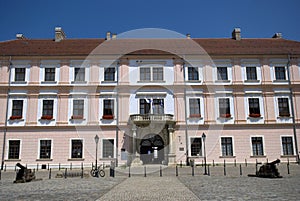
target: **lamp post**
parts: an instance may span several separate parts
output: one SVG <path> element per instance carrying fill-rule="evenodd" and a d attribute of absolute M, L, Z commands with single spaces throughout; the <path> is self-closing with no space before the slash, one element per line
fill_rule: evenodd
<path fill-rule="evenodd" d="M 204 132 L 202 135 L 202 136 L 204 151 L 204 160 L 205 170 L 204 175 L 207 175 L 207 171 L 206 156 L 206 148 L 205 144 L 206 136 Z"/>
<path fill-rule="evenodd" d="M 96 165 L 95 168 L 96 166 L 95 170 L 97 170 L 97 157 L 98 147 L 99 137 L 97 134 L 94 138 L 96 145 L 96 158 L 95 165 Z M 96 177 L 98 177 L 98 171 L 96 171 Z"/>

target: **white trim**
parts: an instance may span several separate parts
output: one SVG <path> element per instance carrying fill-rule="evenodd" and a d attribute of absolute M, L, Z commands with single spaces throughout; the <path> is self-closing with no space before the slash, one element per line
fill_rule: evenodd
<path fill-rule="evenodd" d="M 57 109 L 58 105 L 58 99 L 56 95 L 40 95 L 38 98 L 37 118 L 38 125 L 45 126 L 55 126 L 56 122 L 56 119 L 58 115 Z M 53 119 L 51 120 L 45 120 L 41 119 L 43 112 L 43 100 L 53 100 Z"/>
<path fill-rule="evenodd" d="M 250 156 L 255 157 L 262 157 L 267 156 L 265 148 L 265 139 L 263 135 L 250 135 Z M 263 155 L 255 155 L 253 154 L 252 145 L 252 137 L 261 137 L 262 139 L 262 145 L 263 151 Z"/>
<path fill-rule="evenodd" d="M 282 137 L 291 137 L 292 139 L 293 153 L 292 157 L 293 156 L 298 154 L 297 152 L 296 154 L 295 147 L 295 143 L 294 136 L 292 135 L 280 135 L 280 146 L 281 152 L 280 150 L 281 156 L 291 156 L 289 155 L 284 155 L 283 150 Z"/>
<path fill-rule="evenodd" d="M 53 139 L 51 138 L 38 138 L 38 151 L 37 155 L 38 153 L 37 158 L 38 160 L 52 160 L 53 158 L 53 149 L 54 151 L 53 146 Z M 49 159 L 44 158 L 42 159 L 40 157 L 40 152 L 41 142 L 40 144 L 41 140 L 50 140 L 51 142 L 51 154 Z"/>
<path fill-rule="evenodd" d="M 265 117 L 264 110 L 264 101 L 262 95 L 263 94 L 252 93 L 254 94 L 248 93 L 247 93 L 244 98 L 245 108 L 244 106 L 245 114 L 245 118 L 247 119 L 247 123 L 258 123 L 263 124 L 264 122 L 264 115 Z M 249 110 L 249 98 L 258 98 L 259 100 L 259 108 L 261 117 L 255 118 L 248 116 L 250 115 Z"/>
<path fill-rule="evenodd" d="M 8 160 L 22 160 L 22 139 L 18 138 L 9 138 L 11 139 L 7 139 L 6 154 L 5 159 Z M 8 158 L 9 154 L 9 141 L 18 141 L 16 140 L 20 141 L 19 154 L 19 158 L 17 159 L 10 159 Z"/>
<path fill-rule="evenodd" d="M 204 157 L 203 142 L 202 136 L 194 135 L 192 136 L 188 136 L 188 157 L 195 157 L 202 158 Z M 197 155 L 198 156 L 192 156 L 191 153 L 191 147 L 192 143 L 191 142 L 191 138 L 200 138 L 201 140 L 201 149 L 202 153 L 201 153 L 202 155 L 201 156 Z"/>
<path fill-rule="evenodd" d="M 220 157 L 236 157 L 235 152 L 235 145 L 234 147 L 235 143 L 234 136 L 224 135 L 226 136 L 220 136 L 219 138 L 220 146 L 219 144 L 220 148 Z M 223 156 L 222 149 L 222 138 L 231 138 L 232 140 L 232 154 L 234 155 L 230 156 Z"/>
<path fill-rule="evenodd" d="M 57 85 L 60 79 L 60 67 L 59 60 L 43 60 L 42 62 L 41 60 L 40 71 L 40 84 L 45 85 Z M 45 81 L 45 68 L 55 68 L 55 80 L 53 81 Z"/>
<path fill-rule="evenodd" d="M 110 159 L 108 156 L 108 158 L 103 156 L 104 154 L 103 148 L 104 150 L 103 141 L 106 140 L 114 140 L 113 149 L 113 153 L 114 151 L 113 155 L 114 154 L 112 158 L 111 156 L 111 159 L 116 158 L 116 140 L 115 138 L 111 138 L 107 137 L 109 138 L 101 138 L 101 151 L 100 155 L 101 153 L 101 158 L 104 159 Z"/>
<path fill-rule="evenodd" d="M 69 159 L 72 159 L 70 160 L 75 159 L 82 159 L 86 158 L 84 156 L 84 149 L 85 151 L 84 145 L 85 147 L 84 142 L 85 144 L 84 138 L 70 138 L 69 143 Z M 72 140 L 81 140 L 82 142 L 82 158 L 72 158 Z"/>
<path fill-rule="evenodd" d="M 10 67 L 11 73 L 10 72 L 11 80 L 11 84 L 14 85 L 28 85 L 28 83 L 30 80 L 30 67 L 31 67 L 29 63 L 29 61 L 22 61 L 24 62 L 23 64 L 21 60 L 20 62 L 15 63 L 14 61 L 13 64 L 11 68 Z M 25 80 L 23 81 L 15 81 L 15 69 L 17 68 L 25 68 Z"/>
<path fill-rule="evenodd" d="M 8 120 L 8 126 L 24 126 L 26 121 L 27 109 L 27 103 L 28 101 L 26 96 L 11 96 L 9 97 L 8 110 L 8 116 L 7 122 Z M 22 100 L 23 102 L 22 115 L 22 119 L 16 120 L 10 120 L 11 115 L 12 117 L 13 100 Z"/>

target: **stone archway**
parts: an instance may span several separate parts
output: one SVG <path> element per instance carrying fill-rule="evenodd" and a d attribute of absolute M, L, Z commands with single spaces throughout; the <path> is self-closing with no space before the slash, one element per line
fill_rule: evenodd
<path fill-rule="evenodd" d="M 165 144 L 163 140 L 160 135 L 156 134 L 148 134 L 141 140 L 140 145 L 140 160 L 142 160 L 143 164 L 162 164 L 162 163 L 165 159 L 164 152 L 164 148 Z"/>

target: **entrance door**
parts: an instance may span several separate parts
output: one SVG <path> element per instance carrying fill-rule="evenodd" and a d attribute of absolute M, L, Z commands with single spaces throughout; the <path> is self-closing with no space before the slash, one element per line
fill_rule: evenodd
<path fill-rule="evenodd" d="M 146 136 L 145 136 L 143 140 L 141 141 L 140 146 L 140 158 L 143 162 L 143 164 L 162 164 L 162 162 L 164 159 L 164 143 L 162 139 L 159 135 L 154 134 L 150 134 Z"/>

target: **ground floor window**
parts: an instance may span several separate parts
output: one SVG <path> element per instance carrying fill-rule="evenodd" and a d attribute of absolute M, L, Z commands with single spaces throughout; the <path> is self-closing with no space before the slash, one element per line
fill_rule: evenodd
<path fill-rule="evenodd" d="M 190 138 L 191 144 L 191 156 L 202 156 L 202 138 L 198 137 L 196 138 Z"/>
<path fill-rule="evenodd" d="M 103 158 L 113 158 L 114 156 L 114 139 L 103 139 Z"/>
<path fill-rule="evenodd" d="M 263 150 L 263 138 L 261 137 L 253 137 L 251 138 L 252 144 L 252 148 L 253 156 L 260 156 L 264 155 Z"/>
<path fill-rule="evenodd" d="M 8 155 L 8 159 L 19 159 L 20 155 L 19 157 L 20 153 L 20 140 L 9 140 L 9 146 Z"/>
<path fill-rule="evenodd" d="M 222 155 L 223 156 L 233 156 L 233 148 L 232 137 L 222 137 L 221 139 Z"/>
<path fill-rule="evenodd" d="M 40 140 L 40 159 L 50 159 L 51 157 L 51 140 Z"/>
<path fill-rule="evenodd" d="M 72 158 L 82 158 L 83 154 L 82 155 L 83 151 L 83 143 L 81 139 L 75 139 L 77 140 L 73 140 L 71 141 L 72 145 L 71 144 L 72 148 L 70 149 L 72 149 L 71 154 L 72 152 L 71 157 Z"/>
<path fill-rule="evenodd" d="M 282 137 L 282 143 L 283 155 L 294 155 L 293 146 L 293 141 L 292 137 Z"/>

